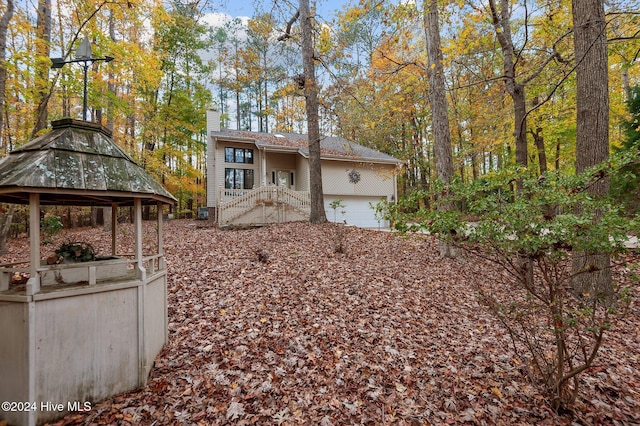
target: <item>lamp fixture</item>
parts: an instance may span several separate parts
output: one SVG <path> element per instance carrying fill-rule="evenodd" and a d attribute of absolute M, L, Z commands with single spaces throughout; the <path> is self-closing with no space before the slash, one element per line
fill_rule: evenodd
<path fill-rule="evenodd" d="M 64 60 L 64 58 L 49 58 L 52 62 L 51 69 L 58 69 L 63 68 L 66 63 L 81 63 L 83 67 L 84 86 L 83 93 L 83 120 L 87 122 L 87 76 L 89 65 L 94 62 L 103 61 L 108 63 L 114 60 L 114 57 L 108 56 L 101 58 L 96 58 L 92 57 L 91 43 L 87 37 L 85 37 L 76 51 L 75 59 L 69 60 Z"/>

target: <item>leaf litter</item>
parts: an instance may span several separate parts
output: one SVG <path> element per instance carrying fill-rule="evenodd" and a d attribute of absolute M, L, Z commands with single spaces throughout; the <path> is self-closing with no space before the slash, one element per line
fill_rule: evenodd
<path fill-rule="evenodd" d="M 477 301 L 473 284 L 477 280 L 491 280 L 492 266 L 474 258 L 442 259 L 434 240 L 422 235 L 407 236 L 328 224 L 290 223 L 249 230 L 228 231 L 198 226 L 192 221 L 166 222 L 164 247 L 168 266 L 168 314 L 169 340 L 156 360 L 146 386 L 96 403 L 88 413 L 72 413 L 52 425 L 152 425 L 271 424 L 348 425 L 491 424 L 640 424 L 640 353 L 638 309 L 636 305 L 622 324 L 608 333 L 596 369 L 584 379 L 583 392 L 573 417 L 552 414 L 510 350 L 508 336 Z M 51 244 L 69 239 L 90 242 L 98 252 L 108 253 L 110 239 L 99 229 L 66 230 Z M 10 241 L 10 252 L 1 259 L 7 261 L 20 252 L 21 239 Z M 119 233 L 120 243 L 131 248 L 133 231 Z M 154 232 L 149 229 L 144 246 L 153 250 Z"/>

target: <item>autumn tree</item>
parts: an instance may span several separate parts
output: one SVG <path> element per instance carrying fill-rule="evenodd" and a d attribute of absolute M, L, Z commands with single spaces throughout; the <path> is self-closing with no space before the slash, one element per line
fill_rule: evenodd
<path fill-rule="evenodd" d="M 202 157 L 205 148 L 201 130 L 205 125 L 205 112 L 211 101 L 211 94 L 202 83 L 211 72 L 211 68 L 201 58 L 199 51 L 210 48 L 210 38 L 206 37 L 208 28 L 198 21 L 200 12 L 194 5 L 185 5 L 175 2 L 164 25 L 158 28 L 156 53 L 163 59 L 163 77 L 160 85 L 157 89 L 156 108 L 157 113 L 153 120 L 157 130 L 156 136 L 158 144 L 147 152 L 147 159 L 157 165 L 162 172 L 160 178 L 170 191 L 174 191 L 179 199 L 179 209 L 192 210 L 194 189 L 191 185 L 196 181 L 198 168 L 194 160 Z"/>
<path fill-rule="evenodd" d="M 310 222 L 317 224 L 327 222 L 324 206 L 324 200 L 322 187 L 320 135 L 318 105 L 318 87 L 315 73 L 313 31 L 313 21 L 308 0 L 300 0 L 299 7 L 295 14 L 288 22 L 286 32 L 278 39 L 282 41 L 291 38 L 291 28 L 297 19 L 300 23 L 300 31 L 303 74 L 298 79 L 298 85 L 302 88 L 305 98 L 305 106 L 307 118 L 307 131 L 309 155 L 310 194 L 311 202 Z"/>
<path fill-rule="evenodd" d="M 228 48 L 226 57 L 227 61 L 225 65 L 229 68 L 231 74 L 225 83 L 227 87 L 233 91 L 235 95 L 236 123 L 236 130 L 242 130 L 241 122 L 242 124 L 241 115 L 242 111 L 241 104 L 241 95 L 244 88 L 244 81 L 242 78 L 242 44 L 240 36 L 244 31 L 240 20 L 236 18 L 225 24 L 226 32 L 228 36 L 226 41 Z"/>
<path fill-rule="evenodd" d="M 526 135 L 526 100 L 525 87 L 524 83 L 517 80 L 517 64 L 520 54 L 515 48 L 512 35 L 511 26 L 512 5 L 510 1 L 506 0 L 500 0 L 499 7 L 495 0 L 489 0 L 490 16 L 495 29 L 496 35 L 501 47 L 503 63 L 503 75 L 506 89 L 512 99 L 513 103 L 514 115 L 515 134 L 516 163 L 526 167 L 528 160 L 528 153 Z"/>
<path fill-rule="evenodd" d="M 464 185 L 456 185 L 441 202 L 464 202 L 469 209 L 465 212 L 424 212 L 417 227 L 409 223 L 404 215 L 396 216 L 399 224 L 406 229 L 425 229 L 472 255 L 496 264 L 499 270 L 477 287 L 479 298 L 509 333 L 509 344 L 529 377 L 544 392 L 551 407 L 558 412 L 572 408 L 582 388 L 582 378 L 595 365 L 600 350 L 606 343 L 604 336 L 624 315 L 631 300 L 630 289 L 619 285 L 613 290 L 618 304 L 615 308 L 601 303 L 598 299 L 572 291 L 572 250 L 585 251 L 595 247 L 610 255 L 624 254 L 628 232 L 637 227 L 637 223 L 622 216 L 619 208 L 608 199 L 593 197 L 588 188 L 603 175 L 616 174 L 629 160 L 620 155 L 609 164 L 602 163 L 593 174 L 591 170 L 577 176 L 570 174 L 550 174 L 542 181 L 532 169 L 523 173 L 512 168 L 495 174 L 491 180 Z M 522 190 L 508 199 L 504 195 L 515 178 L 523 179 Z M 479 219 L 473 227 L 467 224 L 464 214 L 475 214 Z M 547 215 L 548 204 L 559 206 L 563 214 Z M 522 267 L 522 258 L 530 260 L 530 270 Z M 595 212 L 601 212 L 597 221 Z"/>
<path fill-rule="evenodd" d="M 223 65 L 226 59 L 227 51 L 226 43 L 228 36 L 226 30 L 221 27 L 217 28 L 213 28 L 212 35 L 213 45 L 216 51 L 217 57 L 217 71 L 215 74 L 217 78 L 218 94 L 217 102 L 220 109 L 221 121 L 221 127 L 227 127 L 224 121 L 227 115 L 226 100 L 227 97 L 225 89 L 223 69 Z"/>
<path fill-rule="evenodd" d="M 5 100 L 5 91 L 7 74 L 6 65 L 6 45 L 7 41 L 6 37 L 9 23 L 14 13 L 14 5 L 13 0 L 7 0 L 6 5 L 0 16 L 0 144 L 6 147 L 3 136 L 4 132 L 4 120 L 5 112 L 4 108 Z M 0 253 L 6 252 L 6 243 L 12 221 L 15 204 L 8 205 L 8 210 L 4 209 L 0 210 Z"/>
<path fill-rule="evenodd" d="M 603 0 L 573 0 L 572 4 L 576 68 L 577 96 L 576 163 L 576 172 L 580 173 L 607 160 L 609 153 L 609 112 L 608 63 L 605 14 Z M 609 300 L 612 292 L 610 287 L 611 281 L 610 261 L 609 256 L 590 251 L 574 252 L 573 270 L 575 275 L 574 288 L 579 293 L 599 297 L 605 293 Z M 588 189 L 589 193 L 596 197 L 607 195 L 609 191 L 609 179 L 604 177 L 593 182 Z"/>
<path fill-rule="evenodd" d="M 37 17 L 36 44 L 36 74 L 35 83 L 37 88 L 38 98 L 38 106 L 36 110 L 36 118 L 32 133 L 32 137 L 36 136 L 40 131 L 46 128 L 47 123 L 47 105 L 50 94 L 48 78 L 49 78 L 49 60 L 51 29 L 51 0 L 38 0 Z"/>
<path fill-rule="evenodd" d="M 451 139 L 448 116 L 448 109 L 445 88 L 445 82 L 440 41 L 440 30 L 437 0 L 427 0 L 424 5 L 424 20 L 429 71 L 429 80 L 430 92 L 429 96 L 431 108 L 436 170 L 439 180 L 447 187 L 450 183 L 454 173 L 452 156 Z M 440 248 L 442 257 L 454 257 L 453 246 L 443 241 Z M 444 203 L 439 206 L 447 211 L 454 207 Z"/>
<path fill-rule="evenodd" d="M 428 188 L 431 179 L 434 175 L 432 138 L 430 132 L 430 115 L 429 104 L 426 100 L 429 94 L 424 42 L 424 28 L 421 14 L 415 4 L 384 4 L 373 1 L 365 1 L 340 12 L 332 32 L 321 38 L 320 44 L 323 66 L 329 68 L 331 73 L 331 83 L 326 89 L 323 104 L 331 121 L 335 133 L 345 138 L 394 156 L 404 161 L 404 172 L 400 178 L 400 193 L 406 193 L 418 188 Z"/>
<path fill-rule="evenodd" d="M 304 72 L 304 79 L 303 86 L 306 103 L 307 123 L 309 155 L 311 204 L 310 223 L 323 223 L 327 221 L 325 212 L 322 186 L 320 136 L 318 108 L 318 87 L 315 74 L 313 32 L 313 18 L 310 13 L 309 0 L 300 0 L 300 16 L 302 61 Z"/>
<path fill-rule="evenodd" d="M 637 160 L 626 167 L 621 175 L 615 177 L 611 183 L 611 191 L 616 200 L 617 200 L 627 208 L 627 214 L 636 214 L 640 212 L 640 194 L 637 189 L 640 188 L 640 85 L 628 88 L 629 98 L 627 105 L 630 117 L 622 123 L 624 131 L 624 140 L 621 146 L 614 148 L 617 151 L 630 151 L 635 154 Z"/>
<path fill-rule="evenodd" d="M 251 74 L 254 79 L 254 84 L 256 88 L 256 105 L 257 109 L 256 114 L 258 118 L 258 131 L 265 132 L 269 132 L 269 117 L 272 112 L 270 106 L 269 93 L 270 87 L 269 83 L 275 74 L 277 68 L 271 64 L 273 61 L 271 55 L 272 52 L 274 27 L 275 23 L 273 17 L 269 14 L 263 14 L 253 19 L 248 20 L 248 48 L 255 52 L 257 59 L 254 70 Z"/>
<path fill-rule="evenodd" d="M 8 26 L 13 16 L 14 10 L 14 0 L 7 0 L 6 4 L 3 10 L 0 10 L 1 13 L 0 18 L 0 144 L 6 148 L 6 144 L 4 142 L 4 120 L 5 112 L 4 108 L 6 95 L 5 93 L 7 74 L 6 54 Z"/>

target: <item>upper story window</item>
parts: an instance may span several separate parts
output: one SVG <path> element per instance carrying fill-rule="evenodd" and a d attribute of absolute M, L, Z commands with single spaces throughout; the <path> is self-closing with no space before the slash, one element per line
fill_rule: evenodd
<path fill-rule="evenodd" d="M 253 149 L 225 147 L 225 163 L 238 163 L 253 164 Z"/>

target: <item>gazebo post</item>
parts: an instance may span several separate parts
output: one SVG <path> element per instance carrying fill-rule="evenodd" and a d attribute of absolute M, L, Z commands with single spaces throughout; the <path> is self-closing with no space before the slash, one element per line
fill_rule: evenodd
<path fill-rule="evenodd" d="M 136 275 L 138 279 L 144 280 L 146 273 L 146 271 L 143 265 L 143 249 L 142 238 L 143 234 L 142 223 L 142 203 L 140 198 L 134 198 L 134 217 L 135 239 L 135 251 L 136 271 Z"/>
<path fill-rule="evenodd" d="M 111 212 L 111 227 L 112 235 L 111 248 L 112 256 L 117 256 L 117 210 L 118 206 L 117 203 L 112 203 Z"/>
<path fill-rule="evenodd" d="M 138 386 L 145 386 L 147 378 L 146 351 L 145 328 L 146 327 L 145 320 L 144 309 L 146 302 L 146 271 L 143 265 L 143 249 L 142 238 L 143 234 L 142 221 L 142 200 L 139 198 L 134 198 L 134 220 L 135 258 L 135 271 L 137 279 L 142 281 L 142 285 L 138 285 L 138 359 L 139 363 L 138 374 Z"/>
<path fill-rule="evenodd" d="M 160 270 L 165 268 L 164 261 L 163 238 L 163 212 L 162 208 L 163 204 L 161 202 L 157 202 L 157 228 L 158 230 L 157 235 L 157 239 L 158 255 L 160 255 L 158 266 Z"/>
<path fill-rule="evenodd" d="M 40 198 L 38 193 L 29 193 L 29 225 L 30 229 L 29 233 L 30 241 L 30 277 L 26 286 L 26 294 L 30 296 L 40 292 L 40 279 L 38 274 L 38 270 L 40 267 Z"/>

